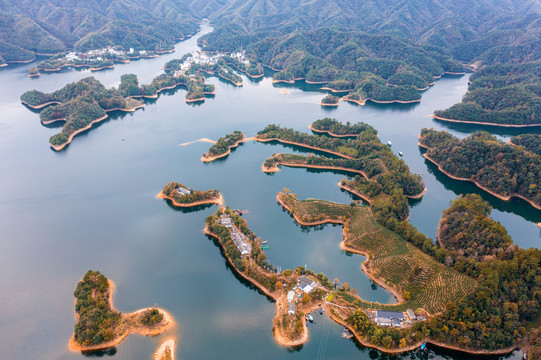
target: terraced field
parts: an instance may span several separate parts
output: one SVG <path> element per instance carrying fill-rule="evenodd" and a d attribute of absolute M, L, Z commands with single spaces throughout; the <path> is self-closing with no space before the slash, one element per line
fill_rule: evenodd
<path fill-rule="evenodd" d="M 377 222 L 373 216 L 369 207 L 353 207 L 346 205 L 317 200 L 297 200 L 291 195 L 279 195 L 296 216 L 306 221 L 317 221 L 325 218 L 334 219 L 346 217 L 347 221 L 345 225 L 347 230 L 345 245 L 354 250 L 369 254 L 370 260 L 365 264 L 370 274 L 402 293 L 410 292 L 410 299 L 404 303 L 386 307 L 401 310 L 422 308 L 432 314 L 440 312 L 448 302 L 455 302 L 475 289 L 476 284 L 475 280 L 441 264 L 393 232 L 385 228 Z"/>

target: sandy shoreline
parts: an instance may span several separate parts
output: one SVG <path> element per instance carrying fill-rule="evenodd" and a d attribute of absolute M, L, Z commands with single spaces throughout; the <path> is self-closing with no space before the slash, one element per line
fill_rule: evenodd
<path fill-rule="evenodd" d="M 317 133 L 325 133 L 333 137 L 339 137 L 337 138 L 344 137 L 344 138 L 351 137 L 358 137 L 359 134 L 342 134 L 344 135 L 335 134 L 328 130 L 322 130 L 313 128 L 313 126 L 312 125 L 308 125 L 309 129 Z"/>
<path fill-rule="evenodd" d="M 492 123 L 482 122 L 472 121 L 458 120 L 445 118 L 437 116 L 433 114 L 429 116 L 431 117 L 438 120 L 457 123 L 470 124 L 501 127 L 519 128 L 530 127 L 540 127 L 541 125 L 541 124 L 504 124 Z"/>
<path fill-rule="evenodd" d="M 75 341 L 74 334 L 72 334 L 69 343 L 69 349 L 72 351 L 84 351 L 82 352 L 101 350 L 113 347 L 121 343 L 128 335 L 132 333 L 147 336 L 153 336 L 161 334 L 170 328 L 175 324 L 175 321 L 171 314 L 160 308 L 156 308 L 163 316 L 163 319 L 159 326 L 153 327 L 144 326 L 144 325 L 137 327 L 129 326 L 118 336 L 113 340 L 96 345 L 87 345 L 89 346 L 82 345 Z M 114 310 L 113 301 L 115 286 L 114 282 L 108 279 L 109 285 L 109 291 L 108 304 L 112 310 Z M 134 317 L 143 312 L 154 308 L 155 307 L 147 307 L 128 314 L 121 313 L 122 319 L 124 321 Z M 78 321 L 78 317 L 75 313 L 77 321 Z"/>
<path fill-rule="evenodd" d="M 21 103 L 33 109 L 38 110 L 47 106 L 52 105 L 57 105 L 61 104 L 60 102 L 56 101 L 50 101 L 42 104 L 36 105 L 31 105 L 28 103 L 22 100 L 21 99 Z"/>
<path fill-rule="evenodd" d="M 361 100 L 363 99 L 358 100 L 350 99 L 344 97 L 340 99 L 347 102 L 351 102 L 361 106 L 365 106 L 366 104 L 366 100 Z"/>
<path fill-rule="evenodd" d="M 282 143 L 288 144 L 310 149 L 322 152 L 328 153 L 344 158 L 352 160 L 354 160 L 354 158 L 348 155 L 343 154 L 330 150 L 315 147 L 308 145 L 293 142 L 280 139 L 276 138 L 268 139 L 263 139 L 256 136 L 254 139 L 255 140 L 259 142 L 267 142 L 276 141 Z"/>
<path fill-rule="evenodd" d="M 173 198 L 166 195 L 163 192 L 163 191 L 156 195 L 156 199 L 157 198 L 163 199 L 171 201 L 172 205 L 178 207 L 182 207 L 184 208 L 191 207 L 208 204 L 215 204 L 221 206 L 224 204 L 224 200 L 222 194 L 221 196 L 221 192 L 217 198 L 216 198 L 201 200 L 195 202 L 189 203 L 179 203 L 173 199 Z"/>
<path fill-rule="evenodd" d="M 219 73 L 218 72 L 218 76 L 223 79 L 233 84 L 238 87 L 242 87 L 243 85 L 243 83 L 241 82 L 235 82 L 235 81 L 224 76 Z"/>
<path fill-rule="evenodd" d="M 208 157 L 204 157 L 206 156 L 201 157 L 201 161 L 206 162 L 211 162 L 217 160 L 217 159 L 225 157 L 231 153 L 231 149 L 238 147 L 241 143 L 252 140 L 256 140 L 255 139 L 254 137 L 246 138 L 244 136 L 244 138 L 238 141 L 229 147 L 228 151 L 225 152 L 225 153 L 214 156 Z"/>
<path fill-rule="evenodd" d="M 455 180 L 471 182 L 479 188 L 500 199 L 504 201 L 508 201 L 514 197 L 519 198 L 527 202 L 536 209 L 541 210 L 541 205 L 535 203 L 531 200 L 526 198 L 519 194 L 514 193 L 507 196 L 499 194 L 485 187 L 476 181 L 474 180 L 459 177 L 451 174 L 442 169 L 441 165 L 438 164 L 435 160 L 431 158 L 425 153 L 421 155 L 438 167 L 438 170 L 447 176 Z M 431 149 L 423 144 L 419 142 L 418 145 L 426 149 Z"/>
<path fill-rule="evenodd" d="M 153 360 L 160 360 L 165 359 L 166 350 L 169 349 L 171 357 L 172 360 L 176 360 L 176 342 L 174 338 L 171 337 L 164 340 L 156 350 L 153 357 Z"/>
<path fill-rule="evenodd" d="M 320 102 L 319 104 L 320 106 L 329 107 L 335 107 L 339 106 L 339 102 L 335 103 L 326 103 Z"/>

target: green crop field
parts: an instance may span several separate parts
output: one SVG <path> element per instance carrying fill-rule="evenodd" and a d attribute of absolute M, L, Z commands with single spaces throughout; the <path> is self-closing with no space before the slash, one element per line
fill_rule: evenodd
<path fill-rule="evenodd" d="M 410 292 L 410 300 L 403 304 L 384 307 L 399 310 L 422 308 L 432 314 L 442 311 L 446 303 L 456 301 L 474 290 L 476 286 L 475 280 L 454 270 L 438 262 L 428 255 L 393 232 L 380 225 L 373 216 L 369 207 L 353 207 L 346 205 L 317 200 L 297 200 L 290 196 L 281 196 L 287 205 L 293 209 L 293 213 L 306 221 L 345 216 L 348 220 L 347 226 L 349 230 L 345 243 L 348 247 L 370 254 L 370 260 L 367 264 L 369 269 L 375 276 L 402 293 Z"/>

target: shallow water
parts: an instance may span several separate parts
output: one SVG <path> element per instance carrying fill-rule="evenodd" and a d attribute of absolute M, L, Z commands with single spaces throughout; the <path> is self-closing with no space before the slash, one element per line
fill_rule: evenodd
<path fill-rule="evenodd" d="M 475 186 L 448 179 L 423 159 L 416 140 L 422 126 L 445 129 L 462 138 L 478 128 L 444 124 L 427 116 L 458 101 L 467 89 L 467 77 L 444 77 L 424 94 L 420 105 L 368 105 L 363 107 L 345 103 L 330 111 L 317 105 L 324 94 L 305 84 L 288 87 L 289 95 L 282 94 L 267 78 L 255 83 L 244 77 L 244 86 L 240 89 L 211 77 L 210 82 L 216 85 L 216 96 L 201 105 L 186 105 L 182 88 L 165 92 L 156 100 L 148 101 L 145 108 L 129 114 L 118 113 L 75 139 L 66 150 L 57 154 L 48 147 L 48 138 L 60 129 L 41 126 L 38 115 L 21 105 L 18 97 L 28 89 L 51 91 L 91 74 L 108 86 L 117 86 L 122 73 L 136 73 L 144 84 L 160 73 L 164 63 L 196 48 L 196 37 L 176 45 L 176 53 L 134 62 L 98 73 L 67 70 L 33 79 L 26 78 L 27 64 L 0 69 L 0 273 L 0 359 L 79 359 L 83 355 L 68 351 L 67 344 L 74 328 L 73 289 L 87 269 L 98 269 L 116 283 L 115 306 L 124 313 L 155 304 L 170 311 L 178 322 L 178 359 L 252 358 L 255 353 L 262 359 L 293 358 L 341 359 L 346 358 L 376 359 L 387 357 L 340 337 L 341 327 L 324 316 L 317 315 L 315 325 L 310 325 L 310 341 L 300 350 L 291 351 L 276 345 L 271 334 L 275 305 L 232 272 L 215 243 L 202 233 L 204 218 L 216 211 L 216 206 L 177 211 L 155 196 L 168 181 L 177 181 L 199 189 L 219 188 L 230 207 L 250 210 L 246 217 L 251 230 L 268 241 L 270 262 L 285 269 L 302 265 L 349 283 L 366 300 L 392 303 L 394 299 L 387 291 L 374 285 L 360 269 L 363 257 L 340 251 L 341 227 L 329 225 L 315 228 L 302 228 L 275 202 L 276 193 L 286 187 L 297 193 L 300 198 L 319 198 L 348 204 L 353 197 L 336 187 L 343 174 L 287 168 L 270 176 L 261 172 L 261 163 L 275 152 L 302 151 L 280 145 L 249 142 L 234 150 L 227 158 L 204 164 L 199 159 L 211 144 L 200 142 L 181 147 L 179 144 L 205 137 L 214 139 L 238 129 L 251 136 L 271 122 L 305 131 L 313 120 L 331 115 L 341 121 L 364 121 L 376 127 L 383 142 L 391 139 L 395 152 L 402 151 L 410 168 L 424 177 L 428 191 L 422 200 L 412 201 L 411 223 L 433 238 L 441 213 L 459 193 L 478 192 L 494 206 L 493 217 L 507 227 L 515 242 L 523 247 L 539 247 L 541 237 L 535 222 L 541 221 L 541 213 L 522 201 L 503 202 L 479 190 Z M 149 359 L 162 337 L 150 338 L 132 335 L 114 350 L 98 355 L 120 359 Z M 409 353 L 403 358 L 473 358 L 431 348 L 425 353 Z M 504 131 L 497 134 L 505 138 L 512 134 Z M 204 25 L 199 36 L 212 28 Z"/>

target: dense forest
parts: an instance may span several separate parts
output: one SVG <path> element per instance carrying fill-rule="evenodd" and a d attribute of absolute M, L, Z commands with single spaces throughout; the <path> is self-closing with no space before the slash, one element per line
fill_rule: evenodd
<path fill-rule="evenodd" d="M 72 48 L 83 51 L 117 45 L 127 49 L 159 51 L 169 47 L 177 41 L 197 31 L 199 15 L 194 15 L 188 3 L 181 1 L 158 3 L 147 1 L 125 0 L 109 0 L 98 2 L 80 2 L 74 3 L 57 0 L 49 1 L 42 0 L 27 2 L 4 0 L 0 13 L 0 54 L 8 61 L 28 60 L 34 58 L 36 54 L 55 54 Z"/>
<path fill-rule="evenodd" d="M 76 299 L 75 310 L 78 316 L 78 321 L 75 326 L 74 337 L 75 341 L 82 345 L 95 345 L 112 340 L 115 335 L 114 330 L 122 320 L 120 313 L 110 308 L 109 304 L 110 290 L 108 279 L 98 271 L 89 270 L 78 284 L 75 290 L 74 295 Z"/>
<path fill-rule="evenodd" d="M 462 140 L 456 138 L 446 132 L 439 132 L 432 129 L 423 129 L 421 133 L 420 144 L 428 149 L 425 155 L 439 165 L 443 171 L 450 175 L 470 180 L 492 192 L 505 197 L 519 195 L 537 206 L 541 206 L 541 156 L 508 144 L 485 132 L 477 132 Z"/>
<path fill-rule="evenodd" d="M 273 75 L 275 80 L 290 81 L 297 79 L 304 79 L 308 82 L 328 83 L 328 87 L 338 90 L 351 90 L 363 99 L 372 99 L 378 101 L 418 101 L 421 96 L 419 90 L 425 88 L 444 72 L 464 72 L 463 66 L 441 51 L 422 47 L 393 35 L 379 35 L 333 29 L 317 29 L 317 30 L 288 33 L 278 37 L 267 36 L 262 39 L 254 34 L 246 49 L 247 56 L 280 71 Z M 224 50 L 223 42 L 228 40 L 219 33 L 211 33 L 203 42 L 205 51 Z"/>
<path fill-rule="evenodd" d="M 328 132 L 331 136 L 335 135 L 340 136 L 352 136 L 356 137 L 361 133 L 368 130 L 373 131 L 372 127 L 366 123 L 360 122 L 352 124 L 348 121 L 346 124 L 342 124 L 342 123 L 333 118 L 325 118 L 314 121 L 311 125 L 311 128 L 319 132 Z"/>
<path fill-rule="evenodd" d="M 24 93 L 21 97 L 21 101 L 31 106 L 39 106 L 53 101 L 59 104 L 46 107 L 40 114 L 40 120 L 45 124 L 57 121 L 65 121 L 62 131 L 50 138 L 51 145 L 56 146 L 65 144 L 73 133 L 88 126 L 93 122 L 105 116 L 107 111 L 118 110 L 130 111 L 144 104 L 140 101 L 132 98 L 122 90 L 114 88 L 106 89 L 99 81 L 92 77 L 88 77 L 67 85 L 52 93 L 45 93 L 33 90 Z M 123 75 L 119 89 L 129 88 L 125 83 L 133 81 L 134 75 Z"/>
<path fill-rule="evenodd" d="M 268 140 L 281 140 L 305 146 L 313 147 L 322 151 L 330 151 L 339 154 L 342 158 L 335 159 L 318 156 L 304 157 L 307 164 L 341 167 L 362 171 L 370 178 L 378 177 L 378 181 L 382 182 L 383 186 L 388 186 L 392 183 L 397 183 L 406 195 L 415 196 L 423 192 L 424 186 L 421 177 L 410 173 L 409 168 L 405 162 L 392 153 L 388 146 L 382 144 L 378 137 L 375 129 L 366 124 L 354 124 L 350 128 L 357 129 L 361 127 L 366 129 L 354 139 L 334 138 L 323 135 L 312 135 L 281 127 L 273 124 L 258 132 L 257 139 Z M 271 167 L 280 158 L 271 158 L 265 162 L 265 166 Z M 339 125 L 346 131 L 350 131 L 346 125 Z"/>
<path fill-rule="evenodd" d="M 443 212 L 438 232 L 438 240 L 441 246 L 445 247 L 450 252 L 450 258 L 446 259 L 448 264 L 452 265 L 454 261 L 465 261 L 474 264 L 485 259 L 493 258 L 499 253 L 514 249 L 512 240 L 503 226 L 489 217 L 492 207 L 478 195 L 474 194 L 468 194 L 465 196 L 460 196 L 452 203 L 451 207 Z"/>
<path fill-rule="evenodd" d="M 541 134 L 523 134 L 521 135 L 513 136 L 510 140 L 511 143 L 516 145 L 523 146 L 527 150 L 533 153 L 541 156 Z"/>
<path fill-rule="evenodd" d="M 541 112 L 541 61 L 518 64 L 503 64 L 487 66 L 471 76 L 468 92 L 460 102 L 445 110 L 436 111 L 435 116 L 446 119 L 460 120 L 466 122 L 478 122 L 496 125 L 526 125 L 541 124 L 540 116 Z"/>
<path fill-rule="evenodd" d="M 233 133 L 225 135 L 217 140 L 217 142 L 210 147 L 207 154 L 206 152 L 203 157 L 213 157 L 221 155 L 227 153 L 230 149 L 232 147 L 236 146 L 239 142 L 245 138 L 244 134 L 239 131 L 234 131 Z"/>
<path fill-rule="evenodd" d="M 162 193 L 167 196 L 170 197 L 177 202 L 182 204 L 186 204 L 198 201 L 215 199 L 220 196 L 219 191 L 215 189 L 205 191 L 195 190 L 188 187 L 180 183 L 175 182 L 171 182 L 163 188 Z M 179 193 L 179 189 L 181 190 Z"/>

